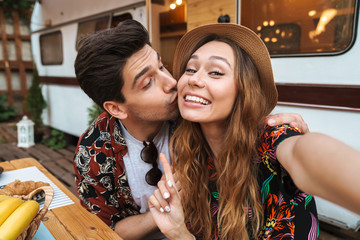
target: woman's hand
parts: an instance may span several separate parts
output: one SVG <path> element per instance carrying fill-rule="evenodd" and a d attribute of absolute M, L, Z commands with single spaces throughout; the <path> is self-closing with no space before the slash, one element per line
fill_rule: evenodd
<path fill-rule="evenodd" d="M 175 184 L 174 176 L 172 173 L 171 168 L 164 154 L 160 154 L 160 160 L 163 166 L 165 178 L 163 177 L 158 183 L 158 189 L 154 191 L 154 194 L 149 197 L 149 208 L 155 222 L 160 230 L 164 234 L 170 239 L 193 239 L 192 235 L 187 229 L 184 220 L 184 214 L 181 202 L 181 198 L 178 187 L 180 186 Z"/>

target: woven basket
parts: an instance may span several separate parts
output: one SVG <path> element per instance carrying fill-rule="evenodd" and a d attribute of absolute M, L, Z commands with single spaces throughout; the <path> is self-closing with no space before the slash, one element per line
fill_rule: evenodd
<path fill-rule="evenodd" d="M 27 200 L 31 200 L 35 194 L 44 191 L 45 195 L 45 199 L 43 207 L 37 214 L 30 224 L 29 224 L 17 238 L 17 240 L 31 240 L 35 234 L 44 216 L 47 212 L 50 204 L 53 198 L 54 192 L 52 187 L 50 186 L 43 186 L 34 190 L 28 194 L 26 195 L 13 195 L 11 196 L 16 197 L 26 201 Z"/>

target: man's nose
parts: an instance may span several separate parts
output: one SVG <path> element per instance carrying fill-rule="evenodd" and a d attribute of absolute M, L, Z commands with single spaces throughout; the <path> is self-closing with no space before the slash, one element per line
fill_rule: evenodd
<path fill-rule="evenodd" d="M 169 93 L 176 90 L 177 82 L 172 76 L 170 73 L 164 73 L 162 77 L 163 78 L 162 83 L 163 81 L 163 88 L 166 93 Z"/>

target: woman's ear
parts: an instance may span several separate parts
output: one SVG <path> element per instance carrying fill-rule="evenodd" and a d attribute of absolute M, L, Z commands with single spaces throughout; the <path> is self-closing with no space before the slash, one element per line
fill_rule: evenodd
<path fill-rule="evenodd" d="M 127 117 L 127 109 L 125 105 L 125 104 L 113 101 L 105 101 L 103 105 L 103 108 L 109 113 L 113 116 L 119 119 L 126 119 Z"/>

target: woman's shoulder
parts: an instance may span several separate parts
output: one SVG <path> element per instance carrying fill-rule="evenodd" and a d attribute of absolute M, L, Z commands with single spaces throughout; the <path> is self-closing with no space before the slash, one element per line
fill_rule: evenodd
<path fill-rule="evenodd" d="M 257 146 L 257 151 L 256 162 L 260 164 L 260 171 L 269 171 L 274 174 L 277 175 L 278 172 L 281 171 L 281 166 L 277 159 L 276 154 L 276 150 L 278 145 L 284 140 L 292 136 L 296 136 L 297 135 L 302 134 L 301 130 L 297 128 L 292 127 L 288 125 L 279 125 L 273 127 L 266 125 L 259 132 Z"/>
<path fill-rule="evenodd" d="M 282 141 L 290 137 L 302 134 L 302 131 L 298 128 L 292 127 L 289 125 L 283 124 L 285 125 L 269 126 L 267 125 L 262 128 L 259 132 L 259 136 L 258 140 L 259 144 L 264 143 L 269 144 L 274 148 L 279 145 Z"/>

